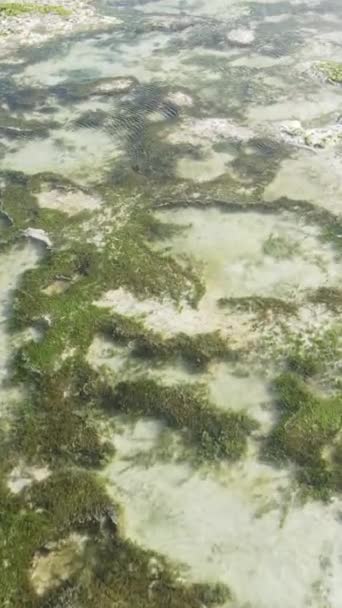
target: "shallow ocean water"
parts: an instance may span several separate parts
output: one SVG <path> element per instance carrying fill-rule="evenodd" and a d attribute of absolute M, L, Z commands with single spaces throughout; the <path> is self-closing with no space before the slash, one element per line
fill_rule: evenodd
<path fill-rule="evenodd" d="M 205 291 L 195 308 L 183 297 L 178 301 L 133 293 L 125 283 L 95 293 L 93 303 L 99 309 L 138 319 L 146 329 L 167 337 L 183 333 L 191 336 L 217 330 L 237 348 L 251 351 L 242 371 L 235 362 L 213 361 L 205 370 L 189 371 L 181 358 L 167 363 L 133 359 L 131 343 L 121 345 L 95 332 L 85 357 L 93 368 L 118 380 L 152 378 L 167 386 L 200 381 L 207 385 L 213 404 L 222 409 L 249 413 L 261 427 L 249 437 L 247 454 L 240 462 L 200 468 L 177 458 L 178 433 L 170 431 L 168 457 L 161 459 L 159 441 L 165 429 L 158 419 L 121 420 L 116 431 L 108 431 L 117 453 L 101 472 L 111 495 L 123 505 L 126 537 L 179 563 L 185 580 L 226 583 L 232 590 L 231 608 L 340 608 L 342 604 L 341 496 L 335 495 L 328 504 L 312 498 L 302 502 L 292 464 L 276 467 L 263 461 L 260 445 L 278 417 L 271 386 L 273 376 L 283 368 L 276 356 L 257 362 L 261 349 L 277 339 L 286 351 L 285 340 L 291 333 L 305 342 L 340 323 L 339 311 L 309 299 L 313 294 L 340 289 L 342 276 L 341 242 L 342 192 L 342 84 L 327 82 L 317 68 L 317 61 L 342 59 L 342 5 L 336 0 L 215 0 L 209 3 L 200 0 L 108 1 L 99 3 L 100 9 L 123 20 L 111 30 L 83 34 L 22 53 L 23 63 L 4 65 L 0 83 L 0 154 L 1 188 L 30 183 L 40 208 L 17 219 L 1 205 L 4 221 L 19 226 L 12 244 L 1 252 L 0 285 L 0 414 L 20 395 L 6 385 L 9 363 L 19 339 L 8 332 L 14 293 L 23 272 L 50 255 L 49 250 L 25 237 L 25 230 L 44 212 L 57 215 L 42 217 L 55 236 L 56 248 L 62 251 L 77 240 L 103 246 L 113 225 L 124 226 L 139 205 L 163 225 L 172 225 L 171 233 L 153 239 L 145 235 L 153 254 L 171 255 L 182 266 L 190 262 L 200 275 Z M 251 309 L 228 310 L 218 304 L 224 299 L 277 299 L 298 306 L 297 313 L 282 319 L 271 313 L 261 320 Z M 78 278 L 57 275 L 44 290 L 46 297 L 63 297 Z M 312 131 L 327 130 L 323 144 L 313 145 Z M 112 248 L 120 247 L 119 238 L 114 234 Z M 333 391 L 324 377 L 323 390 Z M 65 352 L 72 351 L 73 343 L 65 343 Z M 0 225 L 2 243 L 7 228 Z M 337 225 L 335 241 L 329 238 Z"/>

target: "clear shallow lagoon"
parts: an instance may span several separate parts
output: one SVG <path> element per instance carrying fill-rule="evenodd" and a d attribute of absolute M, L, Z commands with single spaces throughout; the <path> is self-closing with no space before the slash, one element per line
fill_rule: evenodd
<path fill-rule="evenodd" d="M 336 0 L 135 2 L 100 2 L 98 10 L 120 19 L 113 28 L 79 34 L 18 53 L 16 63 L 2 63 L 0 81 L 0 289 L 0 396 L 3 454 L 1 498 L 5 504 L 0 574 L 10 582 L 0 590 L 0 599 L 7 608 L 126 607 L 178 608 L 222 605 L 228 608 L 341 608 L 342 545 L 341 533 L 342 393 L 341 366 L 342 324 L 342 7 Z M 199 594 L 196 583 L 226 585 L 231 593 Z M 164 580 L 166 558 L 172 565 L 170 579 Z"/>

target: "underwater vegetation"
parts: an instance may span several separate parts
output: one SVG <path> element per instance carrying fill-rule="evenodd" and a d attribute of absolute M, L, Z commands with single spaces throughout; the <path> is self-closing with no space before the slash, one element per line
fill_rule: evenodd
<path fill-rule="evenodd" d="M 187 585 L 179 580 L 176 569 L 158 554 L 141 549 L 123 537 L 120 522 L 120 509 L 108 496 L 102 483 L 92 474 L 76 468 L 65 468 L 53 474 L 44 481 L 37 482 L 17 495 L 12 495 L 3 483 L 0 487 L 1 521 L 0 544 L 0 604 L 12 608 L 28 607 L 33 608 L 90 608 L 96 600 L 102 608 L 118 605 L 128 608 L 132 605 L 181 608 L 185 605 L 195 608 L 220 605 L 230 597 L 229 589 L 224 585 L 197 584 Z M 36 593 L 31 578 L 31 563 L 35 556 L 53 554 L 60 540 L 75 532 L 83 534 L 86 541 L 80 559 L 80 567 L 63 581 L 51 579 L 49 587 L 42 596 Z"/>
<path fill-rule="evenodd" d="M 312 289 L 281 298 L 272 290 L 240 297 L 214 298 L 214 324 L 190 327 L 192 310 L 201 319 L 206 276 L 201 265 L 167 243 L 188 227 L 160 220 L 162 211 L 191 207 L 201 210 L 216 208 L 227 214 L 227 240 L 233 223 L 229 214 L 252 213 L 277 216 L 294 226 L 297 222 L 308 227 L 307 234 L 333 245 L 331 256 L 338 270 L 342 229 L 340 216 L 307 201 L 282 198 L 268 202 L 262 199 L 265 188 L 276 176 L 281 162 L 299 151 L 275 137 L 253 133 L 246 142 L 233 137 L 205 144 L 216 153 L 211 156 L 190 140 L 172 145 L 166 136 L 197 120 L 200 127 L 220 116 L 227 128 L 237 120 L 246 125 L 250 116 L 268 101 L 285 106 L 289 85 L 288 64 L 274 64 L 277 43 L 270 37 L 262 47 L 263 30 L 274 27 L 265 18 L 265 6 L 258 7 L 263 21 L 250 32 L 248 56 L 244 56 L 244 43 L 232 44 L 231 24 L 212 19 L 150 15 L 140 19 L 135 8 L 124 23 L 118 33 L 101 30 L 89 41 L 86 33 L 66 41 L 54 56 L 53 47 L 38 49 L 32 62 L 10 67 L 0 103 L 14 113 L 8 120 L 1 109 L 1 131 L 5 136 L 4 155 L 8 157 L 19 141 L 48 139 L 53 131 L 63 151 L 63 129 L 74 133 L 88 126 L 120 140 L 120 160 L 112 159 L 99 183 L 85 186 L 63 176 L 46 172 L 29 176 L 19 171 L 0 172 L 0 251 L 2 256 L 33 236 L 27 229 L 43 230 L 49 241 L 39 245 L 41 256 L 35 267 L 22 273 L 5 309 L 10 354 L 5 386 L 20 393 L 0 434 L 0 606 L 6 608 L 171 608 L 203 608 L 245 605 L 226 585 L 188 582 L 189 570 L 148 549 L 150 538 L 140 547 L 126 537 L 125 513 L 115 496 L 124 496 L 118 479 L 102 481 L 104 466 L 120 462 L 120 433 L 124 425 L 158 421 L 167 460 L 206 481 L 220 481 L 223 494 L 237 473 L 243 477 L 253 457 L 257 478 L 252 495 L 266 493 L 258 518 L 277 510 L 275 491 L 270 507 L 262 472 L 282 469 L 281 475 L 308 499 L 326 500 L 342 492 L 342 430 L 341 336 L 337 321 L 342 308 L 342 293 L 338 283 L 314 281 Z M 57 559 L 62 545 L 73 537 L 83 539 L 61 578 L 51 570 L 44 593 L 38 592 L 33 573 L 37 565 Z M 225 154 L 232 157 L 221 175 L 206 183 L 181 177 L 178 160 L 215 161 Z M 259 245 L 267 263 L 293 264 L 301 249 L 296 242 L 273 233 Z M 47 58 L 57 62 L 56 84 L 15 90 L 22 72 L 29 79 L 44 61 L 45 49 Z M 55 5 L 1 3 L 0 17 L 51 13 L 66 18 L 71 11 Z M 231 400 L 250 374 L 245 391 L 256 391 L 262 413 L 260 424 Z M 63 204 L 44 207 L 44 194 L 75 194 L 97 201 L 95 206 L 63 211 Z M 170 308 L 175 317 L 175 333 L 163 329 L 163 313 L 151 330 L 143 311 L 145 301 Z M 120 361 L 115 370 L 88 364 L 90 348 L 97 337 Z M 339 95 L 341 64 L 328 61 L 317 66 L 327 82 L 319 85 Z M 86 41 L 94 51 L 84 55 L 90 66 L 67 64 L 69 50 Z M 139 42 L 146 31 L 152 50 L 152 71 L 143 55 L 135 59 L 129 44 Z M 183 56 L 178 67 L 185 71 L 168 84 L 161 80 L 160 64 L 165 60 L 165 74 L 179 50 Z M 32 470 L 30 479 L 11 484 L 13 470 Z M 120 289 L 126 315 L 116 312 L 115 292 Z M 247 489 L 242 501 L 250 500 L 250 480 L 243 478 L 237 492 Z M 202 82 L 192 90 L 185 84 L 192 70 Z M 177 331 L 176 316 L 185 309 L 185 327 Z M 230 272 L 240 272 L 250 262 L 241 258 Z M 225 579 L 231 584 L 232 563 L 224 563 Z M 224 391 L 226 402 L 217 406 L 214 392 Z M 225 377 L 239 377 L 230 394 Z M 265 74 L 257 63 L 259 50 L 267 67 Z M 280 18 L 284 6 L 268 2 Z M 168 372 L 173 366 L 176 377 L 167 385 Z M 271 412 L 272 420 L 265 431 L 261 425 Z M 138 452 L 139 467 L 150 465 Z M 163 460 L 157 445 L 152 458 Z M 135 467 L 134 455 L 123 467 Z M 43 469 L 45 477 L 40 479 L 33 474 Z M 203 56 L 191 56 L 197 46 Z M 82 110 L 69 114 L 73 104 Z M 227 47 L 232 54 L 222 62 Z M 233 563 L 235 547 L 229 547 Z M 240 22 L 247 24 L 247 12 Z M 253 552 L 254 536 L 248 549 Z"/>
<path fill-rule="evenodd" d="M 275 315 L 295 315 L 298 311 L 298 305 L 294 302 L 292 302 L 273 297 L 252 296 L 248 297 L 240 297 L 220 298 L 217 305 L 221 308 L 225 308 L 247 312 L 252 312 L 257 314 L 261 319 L 266 317 L 270 312 Z"/>
<path fill-rule="evenodd" d="M 57 5 L 53 5 L 47 4 L 48 5 L 40 4 L 42 5 L 36 4 L 11 2 L 9 3 L 0 3 L 0 16 L 4 15 L 5 16 L 13 17 L 18 16 L 24 14 L 54 14 L 62 16 L 69 16 L 71 13 L 71 11 L 62 6 Z"/>
<path fill-rule="evenodd" d="M 313 493 L 326 498 L 330 493 L 341 490 L 338 460 L 340 453 L 340 442 L 338 435 L 342 427 L 342 395 L 324 396 L 315 393 L 301 377 L 296 372 L 286 372 L 276 378 L 274 382 L 275 399 L 279 407 L 280 419 L 270 434 L 266 442 L 265 454 L 275 461 L 282 462 L 291 461 L 296 464 L 299 481 L 307 486 Z M 302 371 L 306 374 L 316 371 L 315 361 L 310 360 L 305 362 L 301 361 L 302 369 L 299 364 L 296 371 Z M 326 447 L 332 448 L 332 454 L 330 458 L 323 452 Z M 337 437 L 337 444 L 335 449 L 334 442 Z"/>
<path fill-rule="evenodd" d="M 335 83 L 342 84 L 342 63 L 333 61 L 325 61 L 320 63 L 319 63 L 318 67 L 321 72 L 331 81 Z"/>
<path fill-rule="evenodd" d="M 166 337 L 145 327 L 141 319 L 122 315 L 112 312 L 103 323 L 101 329 L 102 333 L 116 343 L 123 345 L 131 345 L 131 356 L 160 363 L 175 360 L 179 357 L 195 371 L 204 371 L 212 360 L 226 360 L 235 361 L 239 356 L 239 352 L 230 346 L 218 331 L 190 335 L 181 332 L 171 337 Z"/>
<path fill-rule="evenodd" d="M 96 373 L 75 359 L 66 363 L 57 373 L 42 375 L 35 373 L 28 388 L 27 400 L 17 410 L 10 439 L 9 453 L 19 451 L 28 463 L 36 464 L 44 463 L 54 468 L 66 464 L 74 464 L 79 466 L 96 468 L 105 462 L 114 452 L 113 447 L 101 438 L 97 428 L 94 408 L 97 404 L 96 399 L 100 400 L 100 389 L 96 395 L 96 390 L 100 385 Z M 20 364 L 18 360 L 18 377 L 20 372 Z"/>
<path fill-rule="evenodd" d="M 149 213 L 139 209 L 132 212 L 129 223 L 117 229 L 112 226 L 101 247 L 81 238 L 82 232 L 62 247 L 54 247 L 46 252 L 39 266 L 25 273 L 15 294 L 11 322 L 12 329 L 21 330 L 28 326 L 37 326 L 44 331 L 42 337 L 38 342 L 31 342 L 27 347 L 26 357 L 31 359 L 34 366 L 50 367 L 56 364 L 56 358 L 69 348 L 77 348 L 81 353 L 88 347 L 95 332 L 101 329 L 110 314 L 91 304 L 107 290 L 125 287 L 139 298 L 154 297 L 159 299 L 167 297 L 176 302 L 185 297 L 194 307 L 202 295 L 204 289 L 200 276 L 187 260 L 177 262 L 171 255 L 153 251 L 146 238 L 160 229 Z M 61 238 L 60 221 L 65 223 L 65 214 L 52 210 L 38 210 L 34 196 L 24 198 L 22 203 L 23 213 L 11 195 L 13 187 L 4 195 L 3 208 L 14 223 L 7 230 L 10 234 L 8 244 L 21 238 L 20 231 L 28 225 L 47 230 L 53 241 L 56 230 L 56 241 Z M 78 223 L 75 215 L 67 225 L 67 230 L 74 231 Z M 214 346 L 202 344 L 202 357 L 205 350 L 212 350 Z M 16 195 L 18 187 L 20 200 L 23 193 L 19 186 L 15 187 Z M 55 284 L 64 286 L 62 290 L 54 289 Z"/>
<path fill-rule="evenodd" d="M 141 379 L 132 381 L 120 382 L 114 389 L 112 395 L 107 398 L 108 407 L 117 413 L 132 414 L 140 416 L 150 416 L 160 419 L 172 428 L 183 432 L 183 439 L 194 448 L 200 461 L 217 461 L 223 459 L 234 461 L 240 458 L 245 454 L 247 447 L 247 437 L 257 427 L 257 423 L 246 414 L 238 412 L 218 410 L 210 401 L 205 386 L 184 384 L 173 387 L 164 386 L 151 379 Z"/>

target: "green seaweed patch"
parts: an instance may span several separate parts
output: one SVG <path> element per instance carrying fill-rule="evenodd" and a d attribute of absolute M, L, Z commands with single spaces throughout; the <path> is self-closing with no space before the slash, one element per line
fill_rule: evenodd
<path fill-rule="evenodd" d="M 53 475 L 43 482 L 35 484 L 29 489 L 17 495 L 11 494 L 2 480 L 0 484 L 0 604 L 9 608 L 39 608 L 42 602 L 36 595 L 30 581 L 30 568 L 34 554 L 52 541 L 57 541 L 67 533 L 78 529 L 87 530 L 99 527 L 105 517 L 111 521 L 115 518 L 113 513 L 118 513 L 117 508 L 108 497 L 103 486 L 92 474 L 78 470 L 66 470 Z"/>
<path fill-rule="evenodd" d="M 253 296 L 249 296 L 247 297 L 238 297 L 222 298 L 218 300 L 218 306 L 221 308 L 228 308 L 239 311 L 256 314 L 263 319 L 267 318 L 271 314 L 276 316 L 283 315 L 285 316 L 294 315 L 298 312 L 298 308 L 297 303 L 273 297 Z"/>
<path fill-rule="evenodd" d="M 28 508 L 21 496 L 12 495 L 5 484 L 4 480 L 0 480 L 0 605 L 10 608 L 20 608 L 26 606 L 30 608 L 35 606 L 35 595 L 29 579 L 28 571 L 35 551 L 42 545 L 47 537 L 46 532 L 48 523 L 42 515 Z"/>
<path fill-rule="evenodd" d="M 327 79 L 335 83 L 342 84 L 342 63 L 333 61 L 323 61 L 318 64 L 318 69 L 325 75 Z"/>
<path fill-rule="evenodd" d="M 263 253 L 278 260 L 288 259 L 300 254 L 300 245 L 296 242 L 284 237 L 271 234 L 265 241 L 263 244 Z"/>
<path fill-rule="evenodd" d="M 286 362 L 289 370 L 306 378 L 312 377 L 317 375 L 324 371 L 324 364 L 321 358 L 317 352 L 303 352 L 299 351 L 293 351 L 288 357 Z"/>
<path fill-rule="evenodd" d="M 334 443 L 331 449 L 331 469 L 330 473 L 332 478 L 332 486 L 338 491 L 342 491 L 342 438 L 340 433 Z"/>
<path fill-rule="evenodd" d="M 160 361 L 182 357 L 184 361 L 192 366 L 201 370 L 205 369 L 210 362 L 215 359 L 226 360 L 235 360 L 239 357 L 237 351 L 230 349 L 225 339 L 221 337 L 219 331 L 209 333 L 199 334 L 192 336 L 182 333 L 167 339 L 163 339 L 161 335 L 150 332 L 136 340 L 132 352 L 133 356 L 147 358 L 151 358 Z"/>
<path fill-rule="evenodd" d="M 231 349 L 226 339 L 222 337 L 219 331 L 192 335 L 181 333 L 166 339 L 162 334 L 146 329 L 143 323 L 139 318 L 129 317 L 118 314 L 112 314 L 110 319 L 104 321 L 102 331 L 106 336 L 123 345 L 131 344 L 131 356 L 163 362 L 169 360 L 174 360 L 180 357 L 188 364 L 201 370 L 206 368 L 211 361 L 216 359 L 223 360 L 236 360 L 240 354 L 235 350 Z"/>
<path fill-rule="evenodd" d="M 230 589 L 222 583 L 212 584 L 199 583 L 188 584 L 180 579 L 177 568 L 158 554 L 140 548 L 133 543 L 115 534 L 110 542 L 94 544 L 92 554 L 92 566 L 84 568 L 83 573 L 67 585 L 63 585 L 49 596 L 40 608 L 59 608 L 64 607 L 93 608 L 95 603 L 103 608 L 112 608 L 116 606 L 127 608 L 134 606 L 141 608 L 199 608 L 219 606 L 231 599 Z"/>
<path fill-rule="evenodd" d="M 243 412 L 222 411 L 214 407 L 210 402 L 205 385 L 192 385 L 164 386 L 151 379 L 140 379 L 132 382 L 121 382 L 117 384 L 108 400 L 108 407 L 116 412 L 137 416 L 150 416 L 160 419 L 172 428 L 183 432 L 185 442 L 195 448 L 199 460 L 210 461 L 225 459 L 236 461 L 245 454 L 247 447 L 247 437 L 257 427 L 257 423 Z"/>
<path fill-rule="evenodd" d="M 39 212 L 38 204 L 35 196 L 31 194 L 25 183 L 11 183 L 2 191 L 0 211 L 8 217 L 15 226 L 22 228 L 27 227 L 31 222 L 36 220 Z"/>
<path fill-rule="evenodd" d="M 323 241 L 329 242 L 333 245 L 339 256 L 342 256 L 342 220 L 337 217 L 329 219 L 328 217 L 324 222 L 322 233 L 321 237 Z"/>
<path fill-rule="evenodd" d="M 287 369 L 305 378 L 313 377 L 331 388 L 338 388 L 340 381 L 341 351 L 342 353 L 342 327 L 340 323 L 336 323 L 325 331 L 311 334 L 304 334 L 300 333 L 289 337 L 283 353 Z"/>
<path fill-rule="evenodd" d="M 143 550 L 133 543 L 116 536 L 110 546 L 100 547 L 96 553 L 96 563 L 92 574 L 75 593 L 71 605 L 75 606 L 75 598 L 82 608 L 93 608 L 95 598 L 100 608 L 110 608 L 117 606 L 128 608 L 135 606 L 142 608 L 198 608 L 219 606 L 231 599 L 230 589 L 225 584 L 187 584 L 178 578 L 176 568 L 159 555 L 150 551 Z M 62 604 L 55 604 L 56 608 Z"/>
<path fill-rule="evenodd" d="M 55 247 L 62 242 L 63 238 L 67 233 L 71 234 L 73 229 L 79 233 L 80 229 L 79 226 L 83 218 L 88 216 L 86 212 L 81 213 L 76 216 L 68 217 L 68 222 L 65 221 L 65 215 L 62 211 L 44 208 L 40 208 L 35 193 L 35 189 L 38 183 L 47 178 L 49 174 L 36 175 L 29 179 L 18 172 L 4 172 L 4 179 L 6 186 L 1 190 L 0 207 L 0 216 L 6 220 L 7 225 L 2 238 L 7 247 L 21 235 L 21 231 L 29 228 L 35 228 L 42 229 L 48 233 Z M 55 179 L 60 186 L 63 182 L 55 175 Z"/>
<path fill-rule="evenodd" d="M 176 261 L 172 256 L 153 251 L 145 241 L 143 220 L 136 218 L 130 225 L 116 231 L 101 250 L 94 245 L 86 242 L 73 242 L 70 246 L 60 250 L 49 251 L 37 267 L 25 272 L 15 293 L 11 323 L 12 328 L 17 330 L 44 321 L 45 329 L 41 340 L 27 345 L 27 356 L 36 367 L 47 367 L 55 365 L 62 353 L 71 348 L 75 348 L 82 352 L 90 345 L 93 336 L 109 314 L 105 309 L 92 305 L 93 301 L 100 298 L 104 291 L 124 287 L 131 291 L 138 298 L 154 297 L 159 299 L 168 297 L 177 303 L 185 296 L 194 307 L 203 294 L 203 286 L 201 280 L 189 264 Z M 68 284 L 63 293 L 47 293 L 46 289 L 52 284 L 61 279 Z"/>
<path fill-rule="evenodd" d="M 304 381 L 295 373 L 291 372 L 285 372 L 276 378 L 273 383 L 273 387 L 275 392 L 277 405 L 278 405 L 281 411 L 290 414 L 295 413 L 310 402 L 311 396 Z"/>
<path fill-rule="evenodd" d="M 19 406 L 13 426 L 10 449 L 24 457 L 26 462 L 36 464 L 46 463 L 55 468 L 63 464 L 75 464 L 87 467 L 97 467 L 103 465 L 113 454 L 114 450 L 111 444 L 102 440 L 97 429 L 97 418 L 94 410 L 101 398 L 101 384 L 97 375 L 83 362 L 72 360 L 56 373 L 37 375 L 30 378 L 33 382 L 28 388 L 29 395 L 24 404 Z"/>
<path fill-rule="evenodd" d="M 104 484 L 92 473 L 76 468 L 66 468 L 56 472 L 43 481 L 32 485 L 26 493 L 26 497 L 34 509 L 46 514 L 53 528 L 58 536 L 63 535 L 72 530 L 80 530 L 98 526 L 104 517 L 108 516 L 118 523 L 120 512 L 119 507 L 113 504 L 106 491 Z"/>
<path fill-rule="evenodd" d="M 9 2 L 11 3 L 0 3 L 0 16 L 15 17 L 28 14 L 53 14 L 65 17 L 69 16 L 73 13 L 64 7 L 59 5 L 44 5 L 25 3 Z"/>
<path fill-rule="evenodd" d="M 297 471 L 298 479 L 313 491 L 323 497 L 327 495 L 332 489 L 332 478 L 327 461 L 323 455 L 323 449 L 331 443 L 342 427 L 342 395 L 327 397 L 315 395 L 301 378 L 293 373 L 285 373 L 276 379 L 274 386 L 277 401 L 281 414 L 280 420 L 268 438 L 266 445 L 266 454 L 272 459 L 282 462 L 291 461 L 297 465 Z"/>
<path fill-rule="evenodd" d="M 337 313 L 342 310 L 342 289 L 331 287 L 320 287 L 309 295 L 308 300 L 315 304 L 323 304 L 329 309 Z"/>
<path fill-rule="evenodd" d="M 142 608 L 177 608 L 181 607 L 200 608 L 220 605 L 231 598 L 230 590 L 223 584 L 187 584 L 180 580 L 176 566 L 154 552 L 144 550 L 124 538 L 121 531 L 121 509 L 107 494 L 104 484 L 92 474 L 75 468 L 56 471 L 44 481 L 34 484 L 17 495 L 11 494 L 4 483 L 0 481 L 0 603 L 8 608 L 57 608 L 66 607 L 93 608 L 94 604 L 105 608 L 138 606 Z M 52 543 L 58 542 L 75 530 L 87 535 L 87 539 L 82 556 L 83 567 L 78 569 L 70 578 L 42 596 L 36 595 L 31 579 L 31 567 L 34 556 L 38 554 L 48 554 Z"/>

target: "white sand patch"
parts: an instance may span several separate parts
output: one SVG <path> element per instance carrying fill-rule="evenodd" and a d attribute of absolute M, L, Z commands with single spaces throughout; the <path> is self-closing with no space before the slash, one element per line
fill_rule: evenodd
<path fill-rule="evenodd" d="M 310 201 L 320 207 L 324 207 L 336 214 L 342 214 L 342 158 L 337 157 L 327 151 L 320 152 L 319 155 L 314 155 L 309 152 L 299 151 L 296 156 L 282 161 L 280 168 L 274 179 L 266 188 L 263 196 L 265 201 L 271 201 L 283 196 L 294 199 Z"/>
<path fill-rule="evenodd" d="M 54 189 L 50 190 L 42 190 L 38 195 L 38 202 L 41 207 L 46 208 L 59 210 L 71 216 L 85 210 L 94 211 L 100 208 L 102 203 L 101 199 L 97 196 L 88 194 L 81 191 L 69 191 Z"/>
<path fill-rule="evenodd" d="M 23 463 L 20 463 L 11 471 L 8 477 L 7 481 L 7 485 L 12 493 L 16 494 L 20 493 L 22 489 L 29 486 L 36 481 L 39 482 L 44 480 L 48 478 L 51 473 L 48 467 L 41 467 L 27 466 Z"/>
<path fill-rule="evenodd" d="M 174 91 L 176 92 L 170 93 L 165 100 L 175 104 L 180 107 L 192 107 L 194 102 L 191 96 L 181 91 Z"/>
<path fill-rule="evenodd" d="M 282 13 L 284 14 L 276 15 L 265 15 L 264 20 L 265 22 L 270 23 L 279 23 L 283 21 L 287 21 L 290 17 L 291 19 L 291 14 L 289 13 Z"/>
<path fill-rule="evenodd" d="M 113 374 L 110 378 L 111 385 L 124 380 L 143 378 L 151 378 L 165 385 L 170 386 L 186 383 L 202 383 L 208 386 L 209 395 L 213 404 L 222 409 L 247 412 L 260 423 L 262 432 L 268 431 L 273 423 L 274 419 L 267 382 L 262 378 L 253 374 L 238 375 L 234 370 L 234 366 L 220 362 L 209 363 L 208 371 L 201 373 L 192 373 L 184 364 L 181 359 L 173 363 L 155 366 L 147 359 L 132 358 L 130 346 L 120 346 L 100 336 L 95 336 L 86 356 L 87 361 L 93 368 L 102 370 L 104 374 L 106 369 Z"/>
<path fill-rule="evenodd" d="M 258 213 L 224 213 L 217 209 L 198 209 L 187 208 L 176 211 L 166 211 L 158 214 L 162 220 L 189 227 L 174 235 L 170 241 L 174 252 L 178 255 L 184 254 L 195 260 L 197 264 L 202 266 L 208 294 L 213 298 L 250 296 L 254 295 L 284 297 L 295 297 L 300 291 L 317 288 L 322 285 L 336 285 L 341 275 L 341 264 L 337 263 L 335 251 L 330 244 L 320 242 L 318 238 L 319 231 L 316 227 L 306 226 L 299 221 L 276 215 L 265 215 Z M 272 252 L 275 243 L 281 244 L 281 250 Z"/>
<path fill-rule="evenodd" d="M 292 64 L 296 61 L 290 56 L 279 56 L 259 55 L 253 53 L 245 55 L 232 60 L 231 63 L 232 66 L 245 66 L 250 68 L 265 69 L 275 66 L 279 65 L 283 66 Z"/>
<path fill-rule="evenodd" d="M 336 112 L 338 116 L 341 105 L 341 95 L 333 88 L 320 90 L 319 94 L 304 95 L 296 91 L 290 92 L 286 99 L 269 105 L 251 105 L 248 110 L 248 116 L 249 124 L 254 127 L 260 126 L 264 123 L 269 130 L 271 122 L 288 121 L 286 120 L 312 121 L 326 115 Z"/>
<path fill-rule="evenodd" d="M 242 46 L 242 47 L 251 45 L 255 39 L 255 34 L 253 30 L 249 29 L 242 28 L 238 28 L 229 31 L 227 35 L 227 39 L 229 43 L 234 44 L 238 46 Z"/>
<path fill-rule="evenodd" d="M 111 436 L 111 441 L 120 454 L 120 458 L 133 458 L 141 453 L 148 452 L 154 448 L 159 439 L 161 433 L 165 427 L 159 421 L 151 419 L 141 419 L 136 422 L 128 423 L 116 416 L 115 427 L 115 434 Z"/>
<path fill-rule="evenodd" d="M 300 306 L 297 316 L 283 317 L 280 323 L 277 316 L 270 313 L 260 321 L 257 313 L 218 308 L 216 300 L 211 298 L 210 294 L 206 294 L 196 310 L 184 302 L 177 306 L 169 300 L 160 301 L 152 299 L 139 300 L 126 290 L 121 288 L 104 293 L 95 304 L 101 307 L 109 308 L 117 313 L 133 317 L 139 317 L 146 327 L 167 337 L 183 332 L 189 335 L 194 335 L 205 332 L 218 331 L 228 340 L 232 348 L 242 349 L 255 359 L 256 354 L 260 363 L 271 352 L 275 356 L 274 347 L 278 349 L 286 348 L 291 334 L 306 338 L 309 345 L 311 337 L 321 333 L 334 326 L 334 315 L 322 306 L 304 304 Z M 262 351 L 258 350 L 261 345 Z"/>
<path fill-rule="evenodd" d="M 170 300 L 159 301 L 154 299 L 138 300 L 129 292 L 121 288 L 107 291 L 103 295 L 95 304 L 101 307 L 109 308 L 121 314 L 131 316 L 140 316 L 144 321 L 148 328 L 161 332 L 165 335 L 173 335 L 176 333 L 184 332 L 190 334 L 194 334 L 212 330 L 217 327 L 217 315 L 215 318 L 215 308 L 212 306 L 212 310 L 204 309 L 197 310 L 191 307 L 184 302 L 178 307 Z"/>
<path fill-rule="evenodd" d="M 341 504 L 324 505 L 319 503 L 309 503 L 303 506 L 295 504 L 291 480 L 287 472 L 257 463 L 254 454 L 235 466 L 222 466 L 220 473 L 204 476 L 185 465 L 155 463 L 149 467 L 130 463 L 126 460 L 143 450 L 151 450 L 151 428 L 142 421 L 137 430 L 130 428 L 124 440 L 117 442 L 117 458 L 107 469 L 105 474 L 114 496 L 122 501 L 125 509 L 126 534 L 140 544 L 186 564 L 189 568 L 187 575 L 195 580 L 220 581 L 230 585 L 239 606 L 251 605 L 260 608 L 322 607 L 320 594 L 324 594 L 328 608 L 339 608 L 342 599 L 339 579 L 342 574 L 341 556 L 342 548 L 338 516 Z"/>
<path fill-rule="evenodd" d="M 122 380 L 128 360 L 130 348 L 128 347 L 114 344 L 113 341 L 99 335 L 96 335 L 93 340 L 87 352 L 86 359 L 89 364 L 96 369 L 98 369 L 105 365 L 112 373 L 119 374 L 120 380 Z"/>
<path fill-rule="evenodd" d="M 46 231 L 42 229 L 39 229 L 30 227 L 23 230 L 22 234 L 27 238 L 42 243 L 49 249 L 52 247 L 52 242 Z"/>
<path fill-rule="evenodd" d="M 82 565 L 82 556 L 87 537 L 73 532 L 70 536 L 56 543 L 52 543 L 47 549 L 47 553 L 37 553 L 34 557 L 31 569 L 31 580 L 36 593 L 40 596 L 49 590 L 61 584 L 61 582 L 68 580 Z"/>
<path fill-rule="evenodd" d="M 193 15 L 205 17 L 216 17 L 222 20 L 226 14 L 227 7 L 226 0 L 213 0 L 209 3 L 204 0 L 188 0 L 186 4 L 186 10 L 188 15 L 194 14 Z M 249 14 L 250 9 L 248 4 L 243 0 L 230 0 L 229 7 L 229 20 L 237 19 L 238 17 Z M 139 9 L 146 13 L 161 13 L 165 12 L 165 0 L 153 0 L 139 5 Z M 177 15 L 184 10 L 184 4 L 182 0 L 170 0 L 167 4 L 167 12 L 171 14 L 176 13 Z"/>
<path fill-rule="evenodd" d="M 58 173 L 82 183 L 90 183 L 99 179 L 112 164 L 123 153 L 119 143 L 115 141 L 114 137 L 99 130 L 85 129 L 81 128 L 73 130 L 52 130 L 48 138 L 41 140 L 30 140 L 11 143 L 7 146 L 7 150 L 2 161 L 3 170 L 12 170 L 23 171 L 29 174 L 44 172 L 53 172 Z"/>
<path fill-rule="evenodd" d="M 231 154 L 220 152 L 216 152 L 210 149 L 204 154 L 204 158 L 196 159 L 189 157 L 185 157 L 178 159 L 176 169 L 176 176 L 180 178 L 194 181 L 200 183 L 211 181 L 226 173 L 228 170 L 228 165 L 234 160 L 235 156 Z"/>
<path fill-rule="evenodd" d="M 241 376 L 234 375 L 231 370 L 231 366 L 224 363 L 217 363 L 210 366 L 208 377 L 209 394 L 213 403 L 222 409 L 238 411 L 243 411 L 259 422 L 261 426 L 262 432 L 269 431 L 274 421 L 274 413 L 270 403 L 271 397 L 265 380 L 253 374 Z"/>
<path fill-rule="evenodd" d="M 43 288 L 42 292 L 49 296 L 56 295 L 60 294 L 67 290 L 71 283 L 70 281 L 60 279 L 54 281 L 50 284 L 44 289 Z"/>
<path fill-rule="evenodd" d="M 127 78 L 122 78 L 109 78 L 99 82 L 95 85 L 92 91 L 93 95 L 107 95 L 127 92 L 134 86 L 135 82 L 133 79 Z"/>
<path fill-rule="evenodd" d="M 205 118 L 201 119 L 191 118 L 185 118 L 182 122 L 173 127 L 166 129 L 166 140 L 173 144 L 190 143 L 194 145 L 218 143 L 225 140 L 248 141 L 253 135 L 252 131 L 246 127 L 237 124 L 225 118 Z"/>

